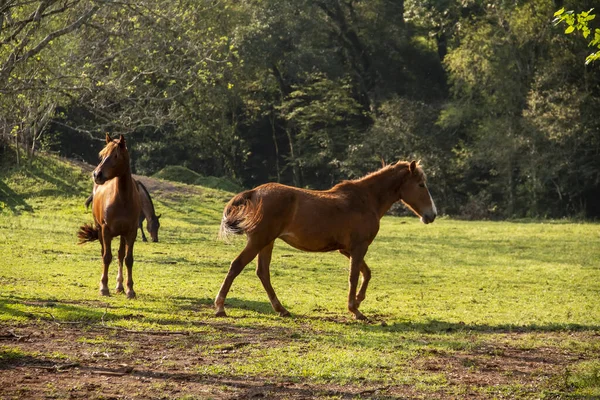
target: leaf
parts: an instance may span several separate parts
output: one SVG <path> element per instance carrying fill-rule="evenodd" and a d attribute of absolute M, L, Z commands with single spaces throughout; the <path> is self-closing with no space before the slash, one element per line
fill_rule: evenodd
<path fill-rule="evenodd" d="M 565 9 L 564 7 L 554 13 L 555 18 L 556 17 L 564 13 Z"/>
<path fill-rule="evenodd" d="M 575 27 L 574 26 L 570 26 L 565 30 L 565 34 L 569 34 L 573 32 L 575 29 Z"/>

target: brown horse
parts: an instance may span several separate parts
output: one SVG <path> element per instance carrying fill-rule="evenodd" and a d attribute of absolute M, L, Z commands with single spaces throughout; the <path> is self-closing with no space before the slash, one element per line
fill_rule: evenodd
<path fill-rule="evenodd" d="M 144 185 L 139 181 L 134 179 L 137 186 L 140 197 L 142 211 L 139 220 L 139 228 L 144 242 L 148 242 L 144 233 L 143 224 L 145 218 L 147 222 L 146 226 L 153 242 L 158 242 L 158 231 L 160 227 L 160 220 L 161 215 L 156 215 L 154 206 L 150 194 Z M 84 204 L 87 209 L 92 202 L 93 202 L 94 192 L 91 193 L 86 200 Z"/>
<path fill-rule="evenodd" d="M 153 242 L 158 242 L 158 231 L 160 227 L 160 220 L 161 215 L 156 215 L 152 199 L 146 187 L 139 181 L 135 179 L 140 196 L 142 211 L 139 220 L 139 228 L 144 242 L 147 242 L 142 223 L 146 219 L 146 226 Z"/>
<path fill-rule="evenodd" d="M 114 237 L 120 236 L 120 245 L 118 253 L 119 267 L 116 290 L 118 294 L 123 291 L 123 260 L 127 268 L 127 298 L 135 298 L 133 286 L 132 270 L 133 264 L 133 247 L 137 235 L 138 221 L 141 210 L 140 198 L 137 187 L 131 175 L 130 160 L 129 155 L 123 135 L 118 139 L 113 139 L 106 133 L 106 147 L 100 152 L 101 162 L 93 172 L 94 186 L 93 216 L 95 222 L 94 226 L 86 224 L 81 227 L 78 233 L 80 244 L 90 241 L 99 240 L 101 244 L 103 263 L 103 271 L 100 287 L 100 293 L 106 296 L 110 295 L 108 287 L 108 269 L 112 259 L 111 242 Z"/>
<path fill-rule="evenodd" d="M 274 310 L 282 316 L 288 316 L 289 312 L 280 303 L 271 284 L 269 268 L 275 239 L 279 238 L 295 248 L 306 251 L 323 252 L 337 250 L 350 260 L 348 308 L 358 319 L 367 319 L 358 309 L 365 296 L 371 273 L 363 258 L 378 232 L 380 220 L 393 204 L 399 200 L 405 204 L 427 224 L 434 221 L 437 211 L 426 185 L 426 178 L 420 166 L 413 162 L 400 162 L 387 166 L 358 180 L 345 181 L 326 191 L 316 191 L 296 188 L 274 183 L 264 184 L 252 190 L 245 191 L 233 197 L 225 207 L 219 235 L 224 238 L 231 234 L 247 234 L 247 242 L 245 247 L 232 263 L 215 301 L 216 316 L 225 316 L 224 302 L 233 281 L 246 265 L 258 255 L 256 272 L 264 287 Z M 358 295 L 356 294 L 359 272 L 363 278 Z"/>

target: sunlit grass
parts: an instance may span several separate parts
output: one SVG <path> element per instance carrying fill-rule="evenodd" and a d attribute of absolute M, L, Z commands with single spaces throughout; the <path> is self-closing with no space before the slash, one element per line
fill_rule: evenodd
<path fill-rule="evenodd" d="M 173 344 L 215 359 L 213 363 L 197 365 L 197 374 L 258 377 L 275 381 L 412 385 L 419 392 L 444 390 L 457 396 L 468 388 L 448 382 L 447 370 L 423 371 L 419 360 L 479 353 L 490 347 L 500 354 L 504 347 L 526 351 L 550 348 L 576 355 L 600 354 L 597 335 L 600 330 L 600 225 L 591 223 L 550 222 L 470 222 L 441 218 L 426 227 L 415 218 L 386 217 L 366 259 L 374 274 L 361 310 L 372 320 L 370 324 L 354 321 L 346 310 L 348 260 L 337 253 L 304 253 L 277 242 L 271 266 L 273 287 L 293 318 L 280 318 L 273 311 L 251 263 L 235 281 L 226 303 L 229 319 L 214 319 L 212 303 L 231 261 L 245 245 L 242 237 L 227 245 L 216 238 L 223 205 L 231 194 L 216 190 L 181 185 L 182 191 L 153 193 L 157 213 L 162 213 L 160 243 L 135 242 L 134 280 L 138 299 L 130 301 L 123 296 L 100 297 L 97 290 L 102 269 L 98 242 L 77 246 L 76 231 L 81 224 L 91 221 L 91 213 L 82 206 L 91 184 L 79 183 L 67 195 L 55 192 L 66 183 L 60 181 L 45 183 L 42 192 L 36 189 L 40 182 L 22 173 L 13 173 L 3 181 L 3 206 L 0 216 L 0 322 L 7 325 L 42 320 L 81 321 L 126 329 L 188 331 L 199 335 L 173 339 Z M 512 384 L 477 389 L 494 396 L 522 397 L 571 392 L 589 396 L 600 395 L 596 363 L 586 361 L 569 364 L 567 374 L 544 380 L 534 389 Z M 86 343 L 101 349 L 112 344 L 112 338 L 100 336 Z M 65 168 L 47 161 L 47 168 L 67 173 Z M 111 287 L 115 287 L 116 259 L 111 267 Z M 19 356 L 4 349 L 3 357 Z M 235 353 L 226 352 L 234 344 Z"/>

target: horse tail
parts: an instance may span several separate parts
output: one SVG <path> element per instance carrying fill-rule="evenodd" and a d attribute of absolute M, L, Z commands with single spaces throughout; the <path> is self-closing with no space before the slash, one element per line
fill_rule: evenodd
<path fill-rule="evenodd" d="M 83 224 L 80 228 L 77 234 L 79 240 L 79 244 L 85 244 L 83 243 L 94 241 L 99 239 L 99 228 L 88 224 Z"/>
<path fill-rule="evenodd" d="M 92 193 L 86 200 L 84 204 L 87 210 L 88 207 L 89 208 L 90 203 L 92 203 L 94 194 Z"/>
<path fill-rule="evenodd" d="M 219 235 L 219 239 L 227 241 L 230 236 L 236 234 L 250 233 L 255 229 L 263 217 L 262 208 L 262 200 L 254 198 L 254 190 L 247 190 L 233 197 L 225 207 L 220 228 Z"/>

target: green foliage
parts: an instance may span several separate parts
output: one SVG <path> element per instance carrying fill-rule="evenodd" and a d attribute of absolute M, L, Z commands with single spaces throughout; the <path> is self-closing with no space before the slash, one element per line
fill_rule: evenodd
<path fill-rule="evenodd" d="M 469 218 L 551 217 L 578 216 L 593 218 L 600 216 L 597 118 L 600 72 L 593 68 L 579 68 L 577 60 L 589 54 L 588 40 L 593 48 L 600 46 L 600 32 L 595 28 L 591 0 L 576 5 L 587 12 L 556 12 L 556 22 L 587 38 L 583 41 L 554 32 L 548 23 L 557 6 L 550 0 L 487 2 L 479 0 L 376 1 L 310 1 L 306 0 L 222 1 L 217 8 L 205 2 L 179 1 L 96 2 L 87 0 L 69 2 L 13 0 L 5 4 L 0 21 L 0 151 L 14 152 L 13 164 L 32 159 L 40 148 L 94 164 L 105 131 L 127 135 L 135 173 L 150 175 L 177 164 L 206 176 L 229 178 L 246 188 L 270 181 L 320 189 L 374 170 L 381 162 L 413 157 L 423 159 L 442 212 Z"/>
<path fill-rule="evenodd" d="M 565 34 L 570 34 L 576 31 L 580 31 L 585 40 L 592 34 L 591 40 L 589 42 L 588 46 L 597 48 L 600 50 L 600 28 L 596 28 L 593 32 L 589 25 L 590 21 L 595 19 L 596 15 L 591 13 L 594 9 L 592 8 L 588 11 L 583 11 L 576 14 L 573 10 L 565 11 L 564 7 L 554 13 L 555 18 L 554 23 L 557 25 L 562 23 L 566 24 Z M 600 59 L 600 51 L 590 53 L 586 58 L 586 65 L 596 60 Z"/>

